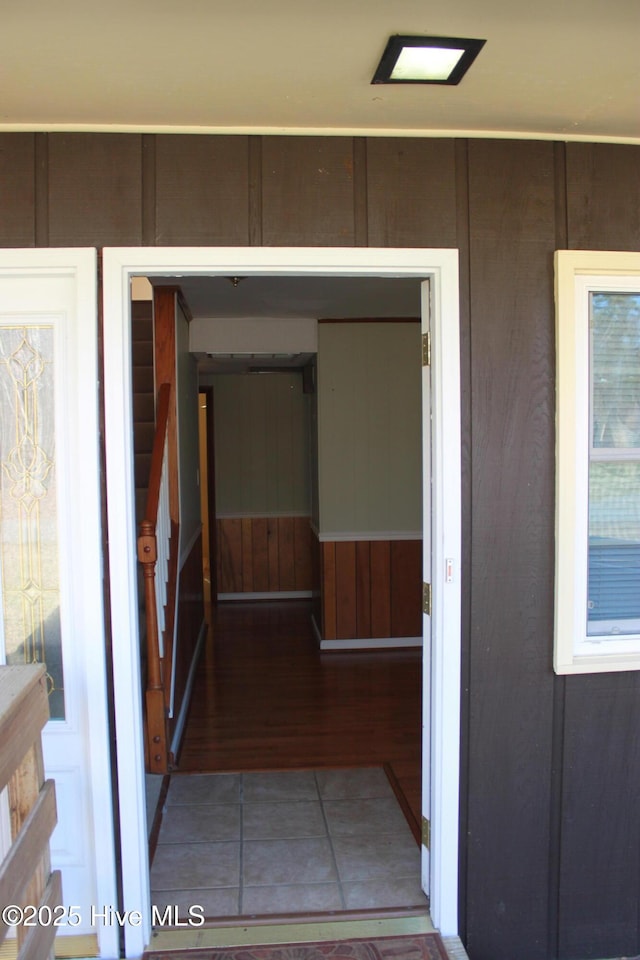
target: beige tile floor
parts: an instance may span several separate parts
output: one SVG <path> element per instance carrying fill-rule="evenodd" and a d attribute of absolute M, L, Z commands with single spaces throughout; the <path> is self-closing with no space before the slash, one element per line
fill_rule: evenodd
<path fill-rule="evenodd" d="M 367 910 L 427 909 L 428 903 L 420 888 L 420 852 L 382 768 L 365 768 L 351 770 L 290 771 L 270 773 L 174 775 L 171 780 L 151 872 L 152 901 L 161 908 L 171 903 L 185 910 L 198 903 L 209 918 L 282 914 L 288 915 Z"/>

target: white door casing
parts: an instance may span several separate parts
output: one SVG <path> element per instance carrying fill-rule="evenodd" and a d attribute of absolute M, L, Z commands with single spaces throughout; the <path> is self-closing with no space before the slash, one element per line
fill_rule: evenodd
<path fill-rule="evenodd" d="M 430 373 L 431 420 L 430 567 L 432 588 L 430 682 L 431 753 L 429 766 L 431 781 L 429 790 L 431 833 L 429 873 L 431 878 L 431 916 L 436 927 L 446 936 L 458 934 L 458 878 L 461 664 L 461 435 L 458 252 L 451 250 L 438 252 L 452 255 L 431 272 L 430 297 L 431 358 Z M 425 669 L 425 685 L 429 681 Z M 435 251 L 423 251 L 427 256 Z"/>
<path fill-rule="evenodd" d="M 63 903 L 74 910 L 71 925 L 59 931 L 60 935 L 97 934 L 100 953 L 107 958 L 118 956 L 118 931 L 112 926 L 95 926 L 92 909 L 102 904 L 116 904 L 116 893 L 102 591 L 102 541 L 100 515 L 97 348 L 97 261 L 95 249 L 0 250 L 0 336 L 4 335 L 1 355 L 4 390 L 0 399 L 6 427 L 0 458 L 5 477 L 5 498 L 7 526 L 0 534 L 3 543 L 14 542 L 10 524 L 21 523 L 22 534 L 14 547 L 24 594 L 23 605 L 37 610 L 28 623 L 36 623 L 48 607 L 41 602 L 47 568 L 57 561 L 58 598 L 48 602 L 59 608 L 64 684 L 64 718 L 49 720 L 42 734 L 46 775 L 55 779 L 58 823 L 51 840 L 52 867 L 62 870 Z M 40 515 L 32 508 L 49 483 L 55 484 L 55 522 L 42 520 L 42 543 L 29 543 L 28 527 L 39 530 Z M 16 591 L 16 579 L 5 566 L 0 582 L 0 605 L 5 610 Z M 38 402 L 32 383 L 45 367 L 53 371 L 51 389 Z M 40 421 L 46 418 L 51 428 L 49 450 L 39 449 Z M 6 622 L 0 636 L 1 657 L 3 662 L 10 639 Z M 38 353 L 39 336 L 46 340 L 48 355 Z M 11 407 L 11 394 L 18 398 L 17 406 Z M 44 409 L 27 410 L 34 402 Z"/>
<path fill-rule="evenodd" d="M 432 507 L 431 484 L 431 374 L 430 351 L 431 283 L 427 279 L 421 285 L 422 387 L 422 490 L 423 558 L 422 580 L 431 587 L 431 515 Z M 431 796 L 431 616 L 423 609 L 422 706 L 423 717 L 422 722 L 422 826 L 421 869 L 423 890 L 429 897 L 431 886 L 431 868 L 430 843 L 425 836 L 425 824 L 430 824 Z"/>
<path fill-rule="evenodd" d="M 425 674 L 427 710 L 426 765 L 431 771 L 428 808 L 432 822 L 430 855 L 423 860 L 424 884 L 430 888 L 432 920 L 445 936 L 458 933 L 458 817 L 460 671 L 460 417 L 458 255 L 456 250 L 347 248 L 106 248 L 103 253 L 105 401 L 111 600 L 114 666 L 114 685 L 119 781 L 127 787 L 119 792 L 124 909 L 141 911 L 143 924 L 125 926 L 126 956 L 139 958 L 152 933 L 147 852 L 135 561 L 130 318 L 130 286 L 133 276 L 303 276 L 414 277 L 429 280 L 432 344 L 431 391 L 431 578 L 432 582 L 431 655 L 426 658 Z"/>

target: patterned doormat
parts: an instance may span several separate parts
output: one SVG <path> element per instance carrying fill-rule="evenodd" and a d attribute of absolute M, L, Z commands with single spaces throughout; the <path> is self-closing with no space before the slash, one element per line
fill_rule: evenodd
<path fill-rule="evenodd" d="M 448 960 L 448 955 L 439 934 L 434 932 L 417 936 L 387 937 L 371 939 L 363 939 L 255 946 L 240 946 L 172 951 L 149 951 L 144 954 L 144 960 Z"/>

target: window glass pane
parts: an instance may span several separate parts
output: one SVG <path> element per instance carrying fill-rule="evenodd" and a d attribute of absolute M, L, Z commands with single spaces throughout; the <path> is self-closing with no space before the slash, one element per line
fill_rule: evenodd
<path fill-rule="evenodd" d="M 0 598 L 7 664 L 38 663 L 46 664 L 51 719 L 61 719 L 65 716 L 61 640 L 57 494 L 56 490 L 54 414 L 53 326 L 18 326 L 0 328 Z"/>
<path fill-rule="evenodd" d="M 589 526 L 588 635 L 616 635 L 640 633 L 640 462 L 596 462 L 591 463 L 589 474 Z"/>
<path fill-rule="evenodd" d="M 591 371 L 592 393 L 592 442 L 594 448 L 624 449 L 640 448 L 640 293 L 591 293 Z"/>
<path fill-rule="evenodd" d="M 593 462 L 589 471 L 589 556 L 588 635 L 614 635 L 640 633 L 640 462 Z"/>
<path fill-rule="evenodd" d="M 640 633 L 640 293 L 592 293 L 590 361 L 591 389 L 591 453 L 589 471 L 589 529 L 587 634 L 593 636 L 614 636 Z"/>

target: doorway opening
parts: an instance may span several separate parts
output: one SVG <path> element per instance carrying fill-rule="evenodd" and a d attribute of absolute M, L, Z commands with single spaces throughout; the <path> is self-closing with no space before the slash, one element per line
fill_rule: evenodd
<path fill-rule="evenodd" d="M 415 278 L 245 278 L 240 300 L 225 278 L 184 278 L 179 287 L 192 320 L 190 342 L 198 348 L 201 504 L 205 577 L 216 582 L 208 645 L 198 665 L 189 718 L 152 857 L 151 884 L 153 904 L 182 900 L 198 875 L 208 919 L 284 911 L 283 897 L 290 915 L 327 910 L 426 911 L 427 900 L 420 887 L 421 791 L 421 696 L 420 651 L 422 644 L 422 487 L 431 485 L 421 463 L 421 281 Z M 346 797 L 324 783 L 329 768 L 351 769 Z M 214 486 L 215 551 L 210 564 L 206 542 L 208 502 Z M 303 771 L 309 782 L 301 799 L 297 774 L 282 776 L 288 770 Z M 215 798 L 224 784 L 225 806 L 208 799 L 203 783 Z M 214 413 L 207 444 L 204 402 Z M 302 872 L 299 863 L 308 847 L 316 853 Z M 363 800 L 357 816 L 344 818 L 357 798 Z M 229 777 L 210 776 L 221 771 L 242 777 L 231 789 Z M 262 869 L 249 864 L 262 854 L 269 862 Z M 244 314 L 260 322 L 260 340 Z M 334 655 L 357 646 L 356 656 Z M 263 791 L 255 784 L 269 770 Z M 332 570 L 319 554 L 336 559 Z M 187 790 L 181 774 L 191 773 Z M 265 790 L 272 800 L 258 803 Z"/>
<path fill-rule="evenodd" d="M 454 439 L 460 435 L 455 413 L 459 401 L 457 341 L 457 258 L 454 251 L 292 250 L 182 250 L 105 250 L 105 360 L 107 385 L 110 371 L 119 370 L 117 381 L 122 385 L 122 366 L 127 374 L 130 365 L 128 337 L 128 285 L 133 275 L 238 275 L 250 273 L 270 275 L 409 276 L 431 278 L 434 329 L 437 335 L 433 381 L 434 514 L 438 528 L 429 562 L 434 562 L 433 646 L 425 661 L 425 678 L 435 691 L 430 703 L 432 764 L 427 765 L 436 772 L 429 790 L 433 815 L 431 854 L 423 853 L 423 868 L 432 878 L 432 917 L 444 933 L 456 933 L 457 888 L 457 699 L 459 695 L 459 577 L 459 510 L 459 453 Z M 128 636 L 135 635 L 132 568 L 121 570 L 112 579 L 112 606 L 124 629 L 114 622 L 114 633 L 123 648 L 115 654 L 116 724 L 128 736 L 118 736 L 120 781 L 127 782 L 127 798 L 122 797 L 124 903 L 149 904 L 149 890 L 144 868 L 144 816 L 130 817 L 132 807 L 142 810 L 139 721 L 140 695 L 135 683 L 137 666 Z M 108 489 L 110 500 L 110 551 L 119 558 L 112 571 L 129 555 L 133 535 L 130 444 L 122 440 L 130 417 L 130 398 L 126 390 L 106 396 L 108 471 Z M 150 931 L 134 927 L 125 931 L 131 949 L 143 941 Z M 453 402 L 443 403 L 445 390 L 453 394 Z"/>

